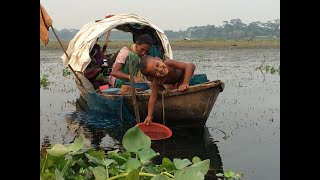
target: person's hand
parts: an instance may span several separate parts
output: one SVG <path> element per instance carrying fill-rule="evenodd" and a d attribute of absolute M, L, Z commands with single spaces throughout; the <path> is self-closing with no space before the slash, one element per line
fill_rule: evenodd
<path fill-rule="evenodd" d="M 152 122 L 153 116 L 149 116 L 149 114 L 145 119 L 144 123 L 146 123 L 148 125 Z"/>
<path fill-rule="evenodd" d="M 179 91 L 184 91 L 189 88 L 189 85 L 187 84 L 181 84 L 179 87 Z"/>

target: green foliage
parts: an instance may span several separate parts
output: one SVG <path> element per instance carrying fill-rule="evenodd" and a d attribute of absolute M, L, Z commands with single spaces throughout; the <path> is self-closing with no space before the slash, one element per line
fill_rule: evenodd
<path fill-rule="evenodd" d="M 169 180 L 171 179 L 167 176 L 160 174 L 156 176 L 151 179 L 152 180 Z"/>
<path fill-rule="evenodd" d="M 135 126 L 131 128 L 125 133 L 125 134 L 122 141 L 122 144 L 125 149 L 130 152 L 137 152 L 142 148 L 150 148 L 151 146 L 151 142 L 150 138 L 146 135 L 136 126 Z"/>
<path fill-rule="evenodd" d="M 205 175 L 205 173 L 206 175 L 208 171 L 210 166 L 210 160 L 207 159 L 207 160 L 200 161 L 191 165 L 190 167 L 197 168 L 198 168 L 198 169 L 201 173 Z"/>
<path fill-rule="evenodd" d="M 192 163 L 194 164 L 201 161 L 201 160 L 198 156 L 194 156 L 192 159 Z"/>
<path fill-rule="evenodd" d="M 267 65 L 264 67 L 264 69 L 266 72 L 267 73 L 274 74 L 278 73 L 280 76 L 280 65 L 278 69 L 276 67 Z"/>
<path fill-rule="evenodd" d="M 140 158 L 141 163 L 144 164 L 146 163 L 153 158 L 161 154 L 155 152 L 153 149 L 149 148 L 142 148 L 144 149 L 140 149 L 138 152 L 138 155 Z"/>
<path fill-rule="evenodd" d="M 186 159 L 181 159 L 183 160 L 176 158 L 174 158 L 173 161 L 174 164 L 177 169 L 181 169 L 184 168 L 189 165 L 193 163 L 190 162 L 190 160 Z"/>
<path fill-rule="evenodd" d="M 189 180 L 204 180 L 204 174 L 201 173 L 197 168 L 187 167 L 182 169 L 181 169 L 176 172 L 174 176 L 174 179 Z"/>
<path fill-rule="evenodd" d="M 163 169 L 169 172 L 171 172 L 175 169 L 175 165 L 174 164 L 169 158 L 165 157 L 162 159 L 162 164 L 160 168 L 165 168 Z"/>
<path fill-rule="evenodd" d="M 236 173 L 230 170 L 226 170 L 223 174 L 221 173 L 216 174 L 217 177 L 223 177 L 227 180 L 240 180 L 243 176 L 244 175 L 240 172 L 241 173 Z"/>
<path fill-rule="evenodd" d="M 191 160 L 185 159 L 174 158 L 172 162 L 169 158 L 163 157 L 161 165 L 155 165 L 151 160 L 160 154 L 150 148 L 151 142 L 150 138 L 143 133 L 140 129 L 135 126 L 129 129 L 124 136 L 122 141 L 126 151 L 122 152 L 118 150 L 110 151 L 106 153 L 102 150 L 96 151 L 90 148 L 85 150 L 84 145 L 84 138 L 82 135 L 76 138 L 74 142 L 66 145 L 56 144 L 46 150 L 46 153 L 41 152 L 40 161 L 40 176 L 41 180 L 61 180 L 65 179 L 76 180 L 103 180 L 107 179 L 112 180 L 116 179 L 129 180 L 138 180 L 142 177 L 149 180 L 167 180 L 171 179 L 180 180 L 203 180 L 209 169 L 210 163 L 210 159 L 202 160 L 196 156 Z M 228 178 L 234 178 L 239 177 L 235 173 L 227 171 L 222 175 Z"/>
<path fill-rule="evenodd" d="M 40 77 L 40 89 L 42 87 L 46 89 L 47 88 L 48 88 L 49 83 L 48 79 L 48 75 L 43 75 L 41 79 Z"/>
<path fill-rule="evenodd" d="M 63 76 L 66 77 L 69 75 L 71 75 L 72 72 L 69 71 L 68 68 L 64 68 L 66 69 L 63 69 Z"/>
<path fill-rule="evenodd" d="M 238 19 L 232 19 L 228 21 L 223 21 L 223 25 L 219 26 L 211 25 L 200 26 L 196 26 L 190 27 L 185 30 L 174 31 L 172 30 L 164 30 L 164 32 L 169 39 L 169 40 L 178 39 L 189 38 L 193 39 L 198 38 L 202 39 L 209 38 L 213 38 L 217 39 L 221 38 L 228 39 L 250 39 L 254 38 L 261 39 L 272 39 L 275 37 L 280 38 L 280 19 L 275 19 L 271 21 L 263 22 L 258 21 L 247 24 L 243 23 L 241 19 L 237 18 Z M 55 31 L 62 41 L 63 40 L 69 41 L 78 33 L 79 29 L 64 29 L 59 30 L 55 29 Z M 121 31 L 116 30 L 111 33 L 110 40 L 130 40 L 133 38 L 129 34 Z M 51 41 L 56 39 L 51 29 L 49 29 L 49 35 Z M 105 39 L 105 34 L 100 38 L 101 39 Z"/>
<path fill-rule="evenodd" d="M 267 73 L 274 74 L 278 73 L 279 76 L 280 74 L 280 66 L 279 64 L 279 68 L 277 68 L 273 66 L 267 65 L 263 66 L 263 63 L 262 65 L 256 68 L 256 70 L 260 70 L 261 72 L 264 71 Z"/>

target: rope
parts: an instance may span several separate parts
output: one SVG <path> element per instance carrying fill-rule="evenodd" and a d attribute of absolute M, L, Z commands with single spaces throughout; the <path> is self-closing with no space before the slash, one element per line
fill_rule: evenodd
<path fill-rule="evenodd" d="M 163 120 L 163 125 L 165 125 L 165 115 L 164 102 L 164 92 L 162 92 L 162 106 Z"/>
<path fill-rule="evenodd" d="M 120 101 L 120 124 L 122 127 L 123 123 L 122 112 L 122 108 L 123 96 L 121 96 Z"/>

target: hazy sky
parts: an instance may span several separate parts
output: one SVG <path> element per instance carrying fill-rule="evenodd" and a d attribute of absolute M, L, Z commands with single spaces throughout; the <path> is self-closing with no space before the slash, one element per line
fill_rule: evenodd
<path fill-rule="evenodd" d="M 70 28 L 79 29 L 90 21 L 104 18 L 105 16 L 110 14 L 133 13 L 140 15 L 163 30 L 185 30 L 189 27 L 193 26 L 212 25 L 219 26 L 223 24 L 222 21 L 228 21 L 232 19 L 240 18 L 242 22 L 248 24 L 255 21 L 267 22 L 268 21 L 280 18 L 280 0 L 163 0 L 159 1 L 151 0 L 40 0 L 40 1 L 50 16 L 53 21 L 53 27 L 59 30 L 63 28 L 72 29 Z"/>

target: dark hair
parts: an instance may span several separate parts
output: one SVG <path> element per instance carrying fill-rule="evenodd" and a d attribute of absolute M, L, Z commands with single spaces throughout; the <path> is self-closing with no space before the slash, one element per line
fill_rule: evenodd
<path fill-rule="evenodd" d="M 138 45 L 145 44 L 149 44 L 147 45 L 152 46 L 153 44 L 153 40 L 151 36 L 147 34 L 143 34 L 139 36 L 136 38 L 136 44 L 140 44 Z"/>
<path fill-rule="evenodd" d="M 152 56 L 148 55 L 146 55 L 142 57 L 138 66 L 142 74 L 148 77 L 152 77 L 152 75 L 148 72 L 146 72 L 146 70 L 148 62 Z"/>

